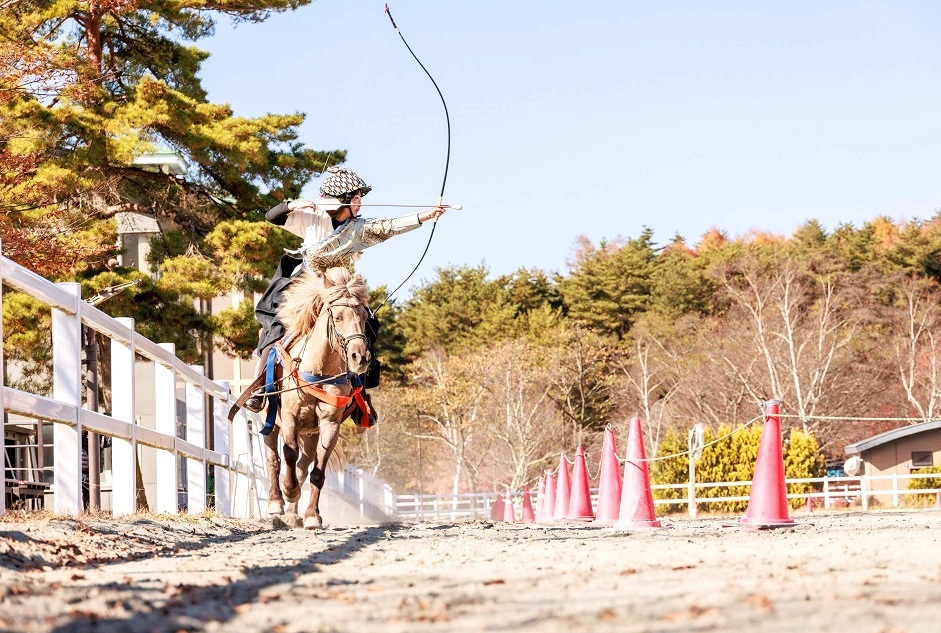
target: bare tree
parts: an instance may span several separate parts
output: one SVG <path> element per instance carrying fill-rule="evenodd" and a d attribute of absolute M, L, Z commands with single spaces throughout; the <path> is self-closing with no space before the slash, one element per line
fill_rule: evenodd
<path fill-rule="evenodd" d="M 416 422 L 408 432 L 415 437 L 436 442 L 447 449 L 452 461 L 452 494 L 458 494 L 462 478 L 466 479 L 472 492 L 476 492 L 480 465 L 486 458 L 491 439 L 479 432 L 484 421 L 483 410 L 488 393 L 481 379 L 487 368 L 481 364 L 481 358 L 448 357 L 443 350 L 435 349 L 425 354 L 415 365 L 414 387 L 405 391 L 405 407 L 415 412 Z"/>
<path fill-rule="evenodd" d="M 923 420 L 936 418 L 941 411 L 941 306 L 941 295 L 935 283 L 924 280 L 910 279 L 902 285 L 903 309 L 899 315 L 900 327 L 896 329 L 895 346 L 898 370 L 902 388 L 908 401 Z"/>
<path fill-rule="evenodd" d="M 754 401 L 773 397 L 782 398 L 791 411 L 796 412 L 804 431 L 815 430 L 823 425 L 815 416 L 825 412 L 837 410 L 859 398 L 859 372 L 854 371 L 854 356 L 850 347 L 864 320 L 864 310 L 859 308 L 862 296 L 852 296 L 840 285 L 836 274 L 816 274 L 790 258 L 769 265 L 744 255 L 732 266 L 720 271 L 716 276 L 732 301 L 732 309 L 725 319 L 727 323 L 735 321 L 735 311 L 741 316 L 742 336 L 739 346 L 750 348 L 754 358 L 744 361 L 734 348 L 727 347 L 721 361 Z"/>
<path fill-rule="evenodd" d="M 483 352 L 492 362 L 485 386 L 490 395 L 488 432 L 503 444 L 504 451 L 493 451 L 495 465 L 504 478 L 509 476 L 508 484 L 511 490 L 516 490 L 534 478 L 534 474 L 540 472 L 558 452 L 564 441 L 564 424 L 561 414 L 550 396 L 552 385 L 550 377 L 557 369 L 539 361 L 540 351 L 523 341 L 509 341 Z"/>
<path fill-rule="evenodd" d="M 620 357 L 616 363 L 626 382 L 625 402 L 635 403 L 646 429 L 645 437 L 652 452 L 656 452 L 664 426 L 668 424 L 672 414 L 671 404 L 675 396 L 679 393 L 688 364 L 683 361 L 687 358 L 682 339 L 676 331 L 663 333 L 657 331 L 657 325 L 646 320 L 640 320 L 631 331 L 629 342 L 631 352 Z"/>

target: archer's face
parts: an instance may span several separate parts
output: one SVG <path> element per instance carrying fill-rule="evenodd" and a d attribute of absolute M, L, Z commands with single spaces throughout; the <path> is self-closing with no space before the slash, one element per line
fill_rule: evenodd
<path fill-rule="evenodd" d="M 351 199 L 350 203 L 342 206 L 339 214 L 335 216 L 335 219 L 340 222 L 344 222 L 349 219 L 358 217 L 361 205 L 361 201 L 362 197 L 361 194 L 357 193 Z"/>

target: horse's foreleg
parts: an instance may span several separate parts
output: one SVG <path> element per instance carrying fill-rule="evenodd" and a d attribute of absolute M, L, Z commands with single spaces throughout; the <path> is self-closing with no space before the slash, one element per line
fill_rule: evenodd
<path fill-rule="evenodd" d="M 282 433 L 284 441 L 283 451 L 284 459 L 284 473 L 282 481 L 282 486 L 285 498 L 290 502 L 296 502 L 300 496 L 300 484 L 297 478 L 296 471 L 296 465 L 299 453 L 298 448 L 298 442 L 295 424 L 282 424 Z"/>
<path fill-rule="evenodd" d="M 319 500 L 325 481 L 327 463 L 339 436 L 340 422 L 322 421 L 320 425 L 320 432 L 316 437 L 317 443 L 316 457 L 310 475 L 311 491 L 310 502 L 304 516 L 304 527 L 309 529 L 322 527 L 322 519 L 319 512 Z"/>
<path fill-rule="evenodd" d="M 279 484 L 281 461 L 278 451 L 278 446 L 279 428 L 276 426 L 274 431 L 264 438 L 267 472 L 269 484 L 268 499 L 268 511 L 269 515 L 283 514 L 284 510 L 284 500 L 282 496 Z"/>

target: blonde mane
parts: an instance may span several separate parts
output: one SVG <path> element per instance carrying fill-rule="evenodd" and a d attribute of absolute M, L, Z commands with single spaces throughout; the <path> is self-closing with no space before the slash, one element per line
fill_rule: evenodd
<path fill-rule="evenodd" d="M 295 340 L 307 334 L 313 327 L 324 305 L 334 303 L 343 299 L 349 299 L 348 303 L 353 304 L 368 305 L 368 290 L 361 276 L 352 274 L 345 266 L 326 269 L 322 276 L 306 271 L 288 286 L 284 294 L 285 300 L 277 313 L 286 329 L 285 340 Z"/>

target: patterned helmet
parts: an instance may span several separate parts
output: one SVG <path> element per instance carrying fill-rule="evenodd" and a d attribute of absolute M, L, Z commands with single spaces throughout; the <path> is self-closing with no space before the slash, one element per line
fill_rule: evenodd
<path fill-rule="evenodd" d="M 320 187 L 320 194 L 325 197 L 341 198 L 345 195 L 358 191 L 364 196 L 371 191 L 371 187 L 367 186 L 365 182 L 354 172 L 346 168 L 338 166 L 331 166 L 326 170 L 330 175 L 323 180 Z"/>

